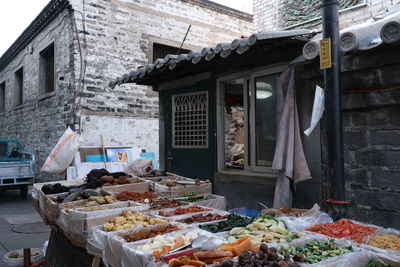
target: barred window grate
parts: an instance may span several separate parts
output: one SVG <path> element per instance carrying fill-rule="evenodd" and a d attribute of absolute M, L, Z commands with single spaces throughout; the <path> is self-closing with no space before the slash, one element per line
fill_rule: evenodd
<path fill-rule="evenodd" d="M 208 92 L 197 92 L 195 93 L 174 95 L 172 98 L 173 104 L 173 147 L 178 148 L 208 148 Z"/>

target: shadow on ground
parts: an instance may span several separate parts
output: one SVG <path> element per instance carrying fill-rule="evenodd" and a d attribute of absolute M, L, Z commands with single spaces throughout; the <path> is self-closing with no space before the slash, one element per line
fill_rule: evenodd
<path fill-rule="evenodd" d="M 28 198 L 24 199 L 20 197 L 19 190 L 9 190 L 11 191 L 0 192 L 0 266 L 3 266 L 3 260 L 4 254 L 11 250 L 30 247 L 33 248 L 42 248 L 44 242 L 48 240 L 50 232 L 50 227 L 43 224 L 41 219 L 34 208 L 31 195 L 31 189 L 30 187 Z"/>

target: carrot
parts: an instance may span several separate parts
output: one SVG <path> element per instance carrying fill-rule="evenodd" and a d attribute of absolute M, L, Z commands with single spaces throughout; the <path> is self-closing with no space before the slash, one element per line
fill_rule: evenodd
<path fill-rule="evenodd" d="M 234 255 L 234 247 L 232 246 L 228 246 L 222 245 L 221 247 L 216 250 L 225 251 L 229 251 L 233 253 Z"/>
<path fill-rule="evenodd" d="M 252 243 L 247 237 L 246 240 L 245 240 L 233 247 L 233 254 L 236 256 L 238 256 L 244 251 L 250 250 L 252 247 Z"/>
<path fill-rule="evenodd" d="M 237 242 L 233 243 L 223 243 L 222 246 L 233 246 L 237 245 Z"/>
<path fill-rule="evenodd" d="M 242 243 L 249 239 L 248 237 L 243 237 L 239 239 L 235 242 L 238 244 Z"/>
<path fill-rule="evenodd" d="M 179 260 L 175 258 L 174 258 L 170 260 L 168 264 L 168 267 L 177 267 L 181 266 L 181 264 L 180 260 Z"/>
<path fill-rule="evenodd" d="M 175 244 L 172 249 L 172 250 L 183 246 L 184 244 L 184 239 L 180 236 L 178 236 L 175 240 Z"/>
<path fill-rule="evenodd" d="M 153 253 L 154 256 L 159 260 L 161 256 L 162 255 L 160 250 L 154 250 Z"/>
<path fill-rule="evenodd" d="M 161 255 L 168 253 L 171 249 L 170 250 L 170 246 L 166 245 L 162 245 L 162 248 Z"/>

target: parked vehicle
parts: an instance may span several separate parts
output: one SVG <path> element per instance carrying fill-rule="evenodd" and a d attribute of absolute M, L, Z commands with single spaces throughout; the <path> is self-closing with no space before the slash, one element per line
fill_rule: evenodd
<path fill-rule="evenodd" d="M 32 185 L 34 183 L 35 175 L 35 157 L 33 153 L 22 152 L 22 146 L 20 142 L 16 140 L 0 140 L 0 191 L 12 189 L 19 189 L 20 191 L 21 197 L 26 198 L 28 193 L 28 185 Z"/>

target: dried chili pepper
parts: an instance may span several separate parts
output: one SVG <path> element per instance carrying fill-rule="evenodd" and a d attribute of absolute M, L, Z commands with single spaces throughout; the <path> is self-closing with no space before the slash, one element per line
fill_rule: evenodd
<path fill-rule="evenodd" d="M 342 219 L 333 223 L 324 223 L 315 225 L 311 227 L 304 229 L 306 230 L 326 235 L 331 237 L 338 238 L 348 238 L 353 240 L 361 244 L 363 237 L 368 235 L 375 231 L 377 228 L 354 223 L 349 220 Z"/>

